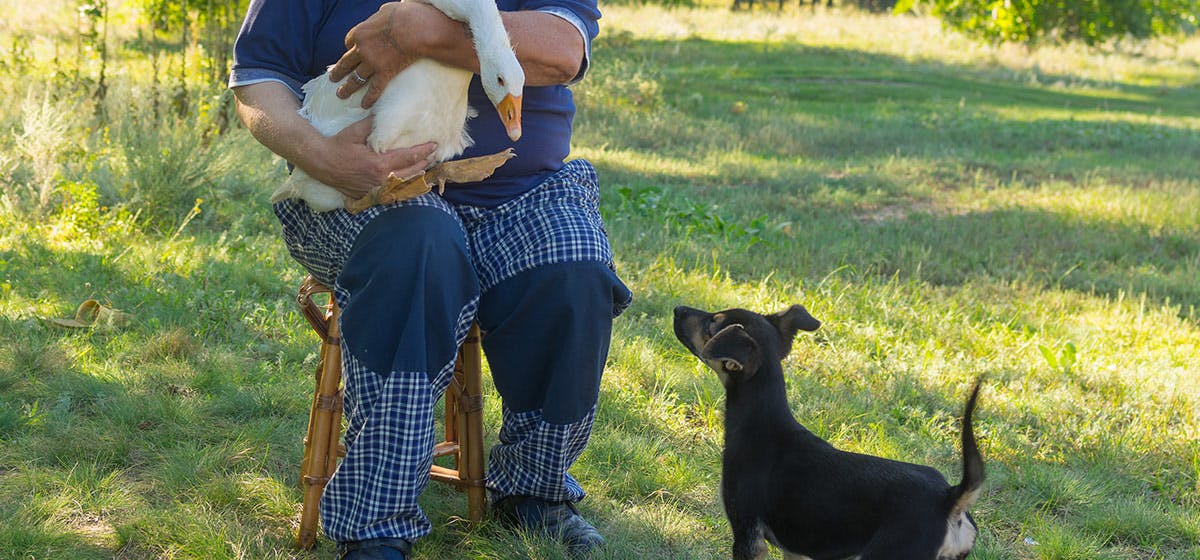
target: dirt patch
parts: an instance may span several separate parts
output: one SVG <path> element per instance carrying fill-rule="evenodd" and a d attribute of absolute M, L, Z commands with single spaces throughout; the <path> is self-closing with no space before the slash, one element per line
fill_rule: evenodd
<path fill-rule="evenodd" d="M 921 214 L 939 216 L 962 216 L 970 213 L 970 209 L 940 205 L 929 202 L 916 202 L 910 203 L 887 205 L 871 208 L 865 208 L 856 214 L 856 218 L 860 223 L 881 225 L 885 224 L 903 222 L 911 216 Z"/>
<path fill-rule="evenodd" d="M 84 515 L 70 521 L 68 525 L 71 531 L 79 535 L 89 543 L 107 549 L 116 549 L 118 542 L 118 536 L 115 530 L 107 520 L 98 515 Z"/>

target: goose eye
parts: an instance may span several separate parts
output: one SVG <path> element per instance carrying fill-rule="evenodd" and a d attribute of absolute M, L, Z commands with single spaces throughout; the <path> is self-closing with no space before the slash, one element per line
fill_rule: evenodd
<path fill-rule="evenodd" d="M 503 77 L 501 76 L 497 76 L 497 81 L 500 86 L 504 86 L 505 85 L 505 81 Z"/>

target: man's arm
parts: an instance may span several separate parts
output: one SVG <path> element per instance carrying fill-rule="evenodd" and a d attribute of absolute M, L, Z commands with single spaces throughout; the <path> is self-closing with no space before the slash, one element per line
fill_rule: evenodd
<path fill-rule="evenodd" d="M 346 37 L 347 52 L 332 69 L 331 76 L 337 82 L 356 69 L 361 77 L 370 78 L 362 106 L 367 107 L 374 103 L 389 80 L 418 58 L 429 58 L 478 73 L 479 62 L 466 27 L 463 23 L 451 19 L 432 6 L 417 1 L 384 4 L 380 10 L 350 31 Z M 500 12 L 514 50 L 525 72 L 527 86 L 563 85 L 577 76 L 585 54 L 586 45 L 578 29 L 568 21 L 553 14 L 537 11 Z M 354 80 L 346 80 L 337 93 L 344 98 L 360 87 Z"/>
<path fill-rule="evenodd" d="M 233 88 L 237 103 L 238 115 L 254 137 L 266 147 L 295 165 L 319 181 L 335 188 L 354 200 L 386 182 L 390 173 L 403 177 L 413 176 L 431 164 L 435 145 L 431 143 L 379 153 L 374 152 L 365 143 L 371 129 L 370 119 L 365 119 L 348 127 L 334 136 L 324 137 L 296 112 L 301 104 L 288 87 L 279 82 L 267 81 Z"/>

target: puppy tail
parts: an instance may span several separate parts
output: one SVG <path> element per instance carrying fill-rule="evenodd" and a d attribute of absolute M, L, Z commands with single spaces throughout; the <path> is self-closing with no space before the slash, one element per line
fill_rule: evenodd
<path fill-rule="evenodd" d="M 953 488 L 952 492 L 953 504 L 951 510 L 951 518 L 958 516 L 967 510 L 977 498 L 985 476 L 984 462 L 977 445 L 973 430 L 973 424 L 972 417 L 983 380 L 981 376 L 976 382 L 966 404 L 962 422 L 962 430 L 961 441 L 963 457 L 963 476 L 960 484 Z"/>

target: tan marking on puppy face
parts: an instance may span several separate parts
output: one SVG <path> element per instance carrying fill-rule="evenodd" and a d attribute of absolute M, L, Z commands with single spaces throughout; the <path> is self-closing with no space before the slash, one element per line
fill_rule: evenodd
<path fill-rule="evenodd" d="M 712 319 L 712 315 L 702 310 L 682 306 L 678 306 L 675 311 L 675 315 L 673 327 L 674 332 L 677 337 L 691 353 L 699 357 L 704 346 L 712 335 L 709 331 L 709 323 Z"/>
<path fill-rule="evenodd" d="M 688 314 L 681 318 L 677 318 L 674 330 L 676 334 L 692 354 L 701 358 L 704 362 L 715 370 L 721 371 L 721 364 L 706 359 L 701 355 L 704 348 L 714 335 L 718 333 L 724 326 L 725 313 L 708 314 L 701 310 L 688 308 Z"/>
<path fill-rule="evenodd" d="M 688 338 L 687 343 L 688 348 L 695 354 L 702 348 L 707 341 L 707 339 L 702 336 L 702 332 L 698 330 L 691 332 Z"/>
<path fill-rule="evenodd" d="M 674 331 L 677 337 L 689 350 L 718 375 L 724 386 L 737 381 L 744 375 L 752 375 L 758 368 L 758 346 L 747 329 L 747 320 L 769 325 L 760 315 L 744 310 L 733 309 L 711 313 L 679 305 L 675 310 Z"/>
<path fill-rule="evenodd" d="M 716 313 L 701 322 L 701 328 L 697 330 L 695 338 L 699 343 L 695 348 L 698 350 L 703 348 L 712 338 L 725 327 L 725 317 L 724 313 Z"/>
<path fill-rule="evenodd" d="M 723 385 L 727 385 L 730 381 L 730 377 L 723 369 L 719 360 L 701 360 L 714 371 Z"/>

